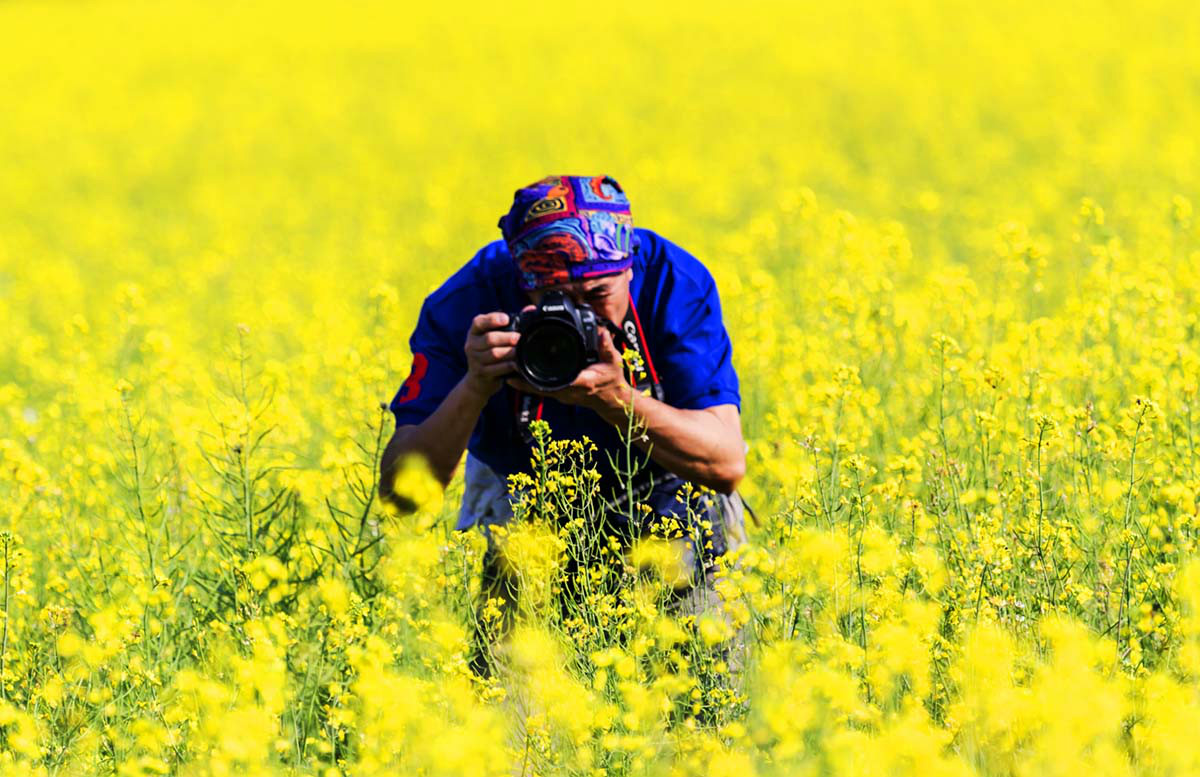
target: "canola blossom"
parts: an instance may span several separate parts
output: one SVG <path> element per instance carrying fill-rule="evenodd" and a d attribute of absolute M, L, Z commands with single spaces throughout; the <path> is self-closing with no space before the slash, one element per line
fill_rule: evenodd
<path fill-rule="evenodd" d="M 354 3 L 12 2 L 0 5 L 0 548 L 0 773 L 41 775 L 883 775 L 1189 775 L 1200 773 L 1200 409 L 1200 18 L 1188 2 L 824 3 L 610 3 L 530 8 L 472 0 L 450 7 Z M 676 536 L 649 537 L 626 555 L 595 535 L 595 450 L 539 426 L 531 475 L 518 479 L 516 519 L 495 538 L 522 588 L 515 610 L 477 599 L 484 538 L 452 530 L 462 482 L 443 492 L 414 461 L 396 479 L 410 511 L 388 509 L 377 500 L 377 459 L 393 428 L 385 407 L 411 366 L 407 344 L 422 298 L 489 240 L 517 187 L 551 173 L 610 174 L 622 182 L 636 222 L 700 257 L 716 278 L 741 384 L 749 471 L 741 489 L 758 518 L 717 575 L 717 611 L 667 607 L 681 573 Z M 494 648 L 499 672 L 483 678 L 471 666 L 473 623 L 497 630 L 512 616 L 511 637 Z M 566 585 L 583 597 L 560 607 Z"/>

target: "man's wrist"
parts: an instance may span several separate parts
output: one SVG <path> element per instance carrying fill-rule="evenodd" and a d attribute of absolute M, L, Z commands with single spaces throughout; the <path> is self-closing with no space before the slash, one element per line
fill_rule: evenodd
<path fill-rule="evenodd" d="M 467 399 L 482 409 L 499 389 L 501 384 L 497 382 L 493 382 L 486 378 L 476 378 L 469 373 L 459 382 L 459 387 Z"/>
<path fill-rule="evenodd" d="M 622 431 L 628 429 L 630 422 L 630 415 L 634 415 L 633 422 L 636 431 L 642 422 L 636 406 L 640 392 L 626 384 L 622 390 L 607 397 L 602 406 L 598 411 L 602 418 Z"/>

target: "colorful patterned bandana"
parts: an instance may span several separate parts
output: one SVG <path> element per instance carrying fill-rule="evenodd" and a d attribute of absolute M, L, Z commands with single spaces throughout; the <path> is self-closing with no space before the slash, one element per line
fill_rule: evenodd
<path fill-rule="evenodd" d="M 516 191 L 511 209 L 498 223 L 510 252 L 520 271 L 520 288 L 527 290 L 566 283 L 576 280 L 621 272 L 632 265 L 632 257 L 637 245 L 628 199 L 615 179 L 607 176 L 550 176 Z"/>

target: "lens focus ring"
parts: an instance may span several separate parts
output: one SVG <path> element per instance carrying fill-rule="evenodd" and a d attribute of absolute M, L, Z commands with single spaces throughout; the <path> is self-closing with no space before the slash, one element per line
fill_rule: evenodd
<path fill-rule="evenodd" d="M 573 324 L 558 317 L 533 320 L 528 327 L 522 327 L 521 339 L 517 346 L 516 359 L 519 371 L 530 384 L 542 390 L 551 390 L 561 388 L 572 383 L 585 365 L 585 352 L 583 336 Z"/>

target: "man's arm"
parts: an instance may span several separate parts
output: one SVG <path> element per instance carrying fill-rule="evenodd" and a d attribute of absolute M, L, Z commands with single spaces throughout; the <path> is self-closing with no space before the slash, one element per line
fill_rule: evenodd
<path fill-rule="evenodd" d="M 635 391 L 633 395 L 634 444 L 650 453 L 651 458 L 668 470 L 687 480 L 703 485 L 726 495 L 733 492 L 745 474 L 745 450 L 737 406 L 728 404 L 697 410 L 680 409 Z M 623 431 L 628 428 L 627 404 L 601 412 L 602 417 Z"/>
<path fill-rule="evenodd" d="M 508 324 L 508 315 L 502 312 L 477 315 L 473 320 L 464 347 L 468 368 L 466 375 L 457 383 L 432 414 L 419 424 L 398 426 L 381 457 L 380 496 L 394 502 L 394 479 L 405 457 L 418 453 L 427 461 L 433 474 L 445 486 L 451 479 L 480 415 L 492 395 L 501 387 L 504 377 L 514 369 L 513 354 L 519 334 L 501 329 Z"/>
<path fill-rule="evenodd" d="M 385 499 L 392 495 L 395 475 L 405 457 L 415 454 L 423 455 L 431 471 L 444 486 L 448 484 L 467 445 L 472 431 L 490 395 L 481 395 L 471 385 L 468 377 L 464 377 L 450 392 L 432 415 L 419 424 L 398 426 L 382 454 L 380 480 L 380 493 Z"/>
<path fill-rule="evenodd" d="M 643 434 L 634 437 L 634 444 L 650 453 L 652 459 L 680 477 L 727 494 L 734 492 L 745 472 L 745 450 L 737 407 L 728 403 L 699 410 L 679 409 L 633 390 L 626 379 L 621 359 L 607 330 L 599 331 L 601 360 L 582 371 L 571 385 L 558 391 L 544 394 L 565 402 L 591 408 L 607 421 L 623 431 L 628 428 L 630 398 L 636 431 L 640 429 Z M 509 384 L 523 391 L 540 393 L 520 379 L 510 379 Z"/>

